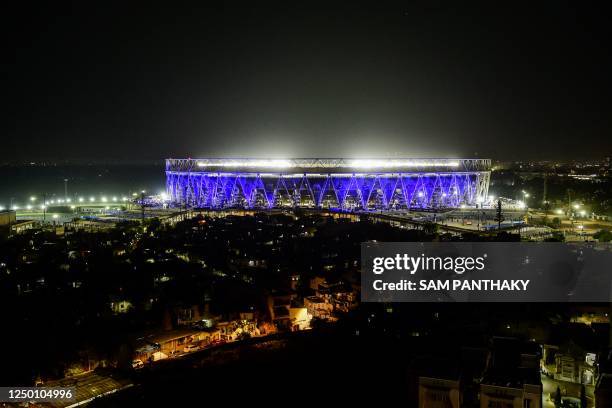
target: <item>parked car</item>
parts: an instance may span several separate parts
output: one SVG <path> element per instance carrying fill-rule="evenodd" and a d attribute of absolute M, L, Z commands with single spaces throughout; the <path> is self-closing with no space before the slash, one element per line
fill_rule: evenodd
<path fill-rule="evenodd" d="M 190 352 L 196 351 L 200 349 L 200 348 L 198 345 L 194 344 L 189 344 L 184 347 L 183 351 L 187 353 Z"/>
<path fill-rule="evenodd" d="M 136 359 L 132 361 L 132 367 L 135 369 L 139 369 L 144 367 L 144 365 L 143 361 L 139 359 Z"/>

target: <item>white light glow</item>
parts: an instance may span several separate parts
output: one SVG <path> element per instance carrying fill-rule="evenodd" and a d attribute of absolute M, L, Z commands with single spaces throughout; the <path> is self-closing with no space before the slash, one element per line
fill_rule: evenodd
<path fill-rule="evenodd" d="M 233 168 L 240 167 L 252 167 L 275 168 L 285 168 L 292 167 L 291 161 L 287 160 L 251 160 L 247 161 L 239 160 L 226 160 L 228 161 L 206 163 L 208 162 L 198 162 L 197 165 L 199 167 L 229 167 Z"/>
<path fill-rule="evenodd" d="M 79 197 L 78 200 L 80 202 L 84 202 L 84 198 L 83 197 Z"/>
<path fill-rule="evenodd" d="M 363 159 L 361 160 L 353 160 L 349 162 L 349 167 L 362 169 L 373 168 L 394 168 L 417 167 L 455 167 L 459 166 L 459 162 L 455 161 L 427 161 L 405 160 L 373 160 Z"/>

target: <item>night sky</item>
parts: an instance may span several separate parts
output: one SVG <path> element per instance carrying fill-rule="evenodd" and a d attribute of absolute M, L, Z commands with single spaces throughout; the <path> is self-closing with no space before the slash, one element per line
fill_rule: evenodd
<path fill-rule="evenodd" d="M 75 4 L 54 1 L 43 7 L 35 2 L 1 10 L 3 57 L 2 160 L 132 160 L 206 156 L 315 157 L 352 156 L 463 156 L 502 159 L 560 159 L 601 157 L 612 154 L 612 26 L 608 10 L 575 3 L 498 2 L 466 6 L 464 2 L 358 3 L 292 1 L 279 5 L 267 2 L 206 2 L 177 6 L 171 0 L 154 6 L 149 2 L 80 1 Z"/>

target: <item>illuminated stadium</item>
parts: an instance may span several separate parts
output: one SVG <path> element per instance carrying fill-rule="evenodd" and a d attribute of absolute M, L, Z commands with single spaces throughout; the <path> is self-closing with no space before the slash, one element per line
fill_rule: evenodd
<path fill-rule="evenodd" d="M 166 159 L 166 191 L 171 200 L 178 205 L 200 208 L 256 208 L 260 209 L 300 207 L 307 208 L 328 208 L 342 210 L 396 210 L 452 208 L 464 206 L 473 206 L 486 201 L 489 185 L 491 161 L 487 159 L 344 159 L 337 158 L 317 159 L 263 159 L 245 158 L 235 159 L 208 158 L 204 159 Z"/>

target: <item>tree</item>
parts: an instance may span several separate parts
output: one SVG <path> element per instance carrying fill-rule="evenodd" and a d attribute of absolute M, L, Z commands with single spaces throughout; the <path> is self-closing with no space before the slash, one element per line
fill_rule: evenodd
<path fill-rule="evenodd" d="M 612 241 L 612 231 L 601 229 L 592 236 L 600 242 L 608 242 Z"/>
<path fill-rule="evenodd" d="M 561 407 L 562 399 L 560 387 L 558 386 L 555 393 L 554 401 L 555 407 Z"/>
<path fill-rule="evenodd" d="M 495 219 L 493 220 L 497 221 L 498 225 L 498 230 L 502 229 L 501 228 L 501 224 L 504 220 L 502 209 L 502 205 L 501 200 L 500 198 L 497 203 L 497 205 Z"/>

